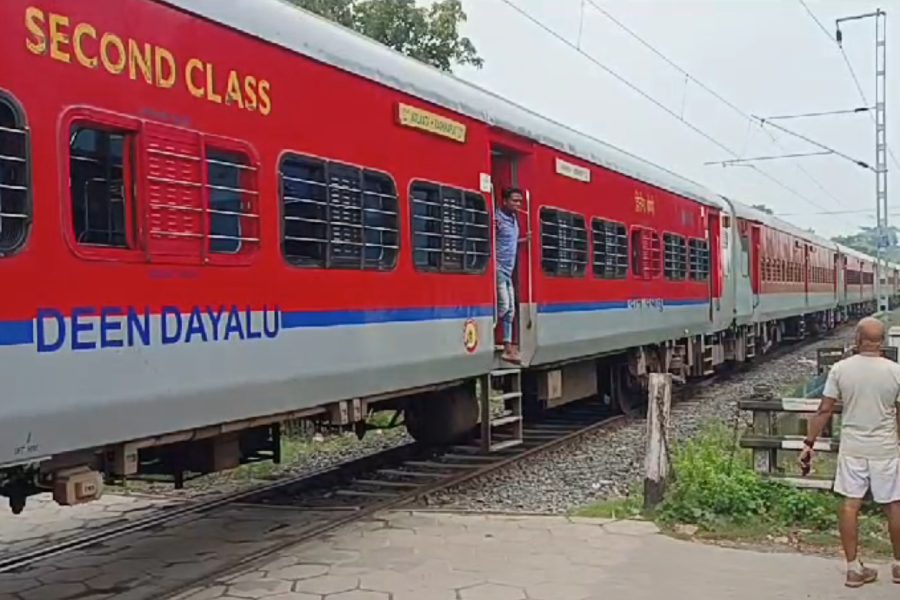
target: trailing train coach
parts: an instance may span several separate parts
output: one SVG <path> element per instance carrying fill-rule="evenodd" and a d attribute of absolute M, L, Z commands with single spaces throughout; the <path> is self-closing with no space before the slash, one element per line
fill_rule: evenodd
<path fill-rule="evenodd" d="M 712 374 L 720 365 L 749 361 L 786 339 L 796 339 L 875 309 L 874 259 L 811 234 L 277 0 L 81 0 L 5 0 L 0 5 L 0 275 L 8 284 L 0 308 L 0 490 L 18 513 L 29 495 L 49 491 L 61 505 L 96 499 L 105 481 L 155 473 L 206 473 L 261 459 L 277 459 L 282 422 L 306 418 L 364 433 L 370 410 L 396 409 L 415 438 L 440 445 L 477 433 L 486 452 L 517 443 L 522 413 L 598 396 L 616 409 L 633 410 L 647 373 L 668 370 L 680 380 Z M 514 276 L 518 302 L 515 328 L 522 364 L 504 364 L 496 348 L 497 299 L 494 262 L 494 214 L 498 193 L 511 186 L 524 190 L 521 247 Z M 480 412 L 494 386 L 507 390 L 511 414 L 496 420 Z M 884 276 L 897 296 L 897 267 Z"/>

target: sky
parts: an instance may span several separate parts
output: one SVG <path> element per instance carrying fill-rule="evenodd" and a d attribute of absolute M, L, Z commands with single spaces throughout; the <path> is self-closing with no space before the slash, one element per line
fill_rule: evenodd
<path fill-rule="evenodd" d="M 892 125 L 892 117 L 900 120 L 900 36 L 892 41 L 891 32 L 900 32 L 900 0 L 803 0 L 828 33 L 819 26 L 799 0 L 461 0 L 468 19 L 462 28 L 485 61 L 483 68 L 456 67 L 456 75 L 529 108 L 678 173 L 747 204 L 765 204 L 788 221 L 828 237 L 856 232 L 860 226 L 875 226 L 875 174 L 835 155 L 752 162 L 770 178 L 749 167 L 704 164 L 726 160 L 823 150 L 769 126 L 763 127 L 737 112 L 764 117 L 865 107 L 834 37 L 835 18 L 869 12 L 879 8 L 887 12 L 887 140 L 900 161 L 900 126 Z M 874 113 L 855 114 L 774 121 L 856 159 L 874 164 Z M 874 105 L 874 18 L 844 24 L 843 48 L 870 105 Z M 888 157 L 890 221 L 900 223 L 900 165 Z M 694 82 L 614 22 L 611 16 L 689 74 Z M 610 69 L 673 112 L 672 116 L 602 68 Z M 514 9 L 514 5 L 553 31 L 547 32 Z M 735 106 L 730 107 L 696 84 L 696 80 Z M 717 142 L 707 140 L 682 121 L 701 130 Z M 580 51 L 553 37 L 553 32 L 578 47 Z"/>

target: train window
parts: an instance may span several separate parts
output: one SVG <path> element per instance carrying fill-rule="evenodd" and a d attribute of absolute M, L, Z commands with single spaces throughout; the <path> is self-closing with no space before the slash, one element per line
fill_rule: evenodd
<path fill-rule="evenodd" d="M 672 280 L 684 280 L 687 275 L 688 266 L 687 247 L 684 237 L 666 233 L 664 236 L 664 273 L 666 278 Z"/>
<path fill-rule="evenodd" d="M 593 271 L 595 276 L 604 279 L 620 279 L 627 277 L 628 265 L 628 242 L 626 230 L 624 224 L 594 218 L 592 222 L 593 250 Z"/>
<path fill-rule="evenodd" d="M 259 218 L 255 211 L 258 206 L 258 192 L 256 188 L 256 168 L 250 164 L 249 158 L 244 153 L 207 148 L 206 154 L 208 203 L 206 208 L 208 220 L 207 250 L 212 253 L 227 254 L 240 253 L 246 243 L 255 244 L 259 242 L 258 225 Z"/>
<path fill-rule="evenodd" d="M 0 257 L 15 253 L 24 245 L 31 220 L 29 199 L 30 185 L 28 146 L 28 131 L 21 113 L 8 101 L 0 95 Z"/>
<path fill-rule="evenodd" d="M 486 202 L 480 194 L 426 182 L 414 182 L 411 187 L 411 205 L 413 244 L 413 260 L 417 269 L 450 273 L 482 273 L 486 268 L 490 255 L 490 223 Z"/>
<path fill-rule="evenodd" d="M 645 279 L 651 279 L 660 275 L 661 271 L 661 257 L 660 238 L 658 232 L 642 227 L 632 228 L 631 241 L 632 272 L 637 277 Z"/>
<path fill-rule="evenodd" d="M 132 185 L 132 175 L 134 136 L 131 132 L 111 130 L 85 125 L 76 125 L 71 128 L 70 143 L 70 188 L 75 239 L 78 244 L 125 249 L 130 247 L 133 192 Z"/>
<path fill-rule="evenodd" d="M 702 281 L 708 279 L 710 270 L 710 261 L 708 241 L 699 239 L 690 239 L 688 243 L 689 251 L 689 275 L 691 280 Z"/>
<path fill-rule="evenodd" d="M 283 213 L 283 253 L 289 262 L 296 265 L 335 269 L 389 270 L 395 266 L 399 249 L 398 204 L 395 184 L 389 176 L 350 165 L 295 155 L 283 159 L 280 172 Z"/>
<path fill-rule="evenodd" d="M 549 208 L 542 208 L 540 212 L 541 232 L 542 265 L 544 272 L 550 275 L 568 277 L 580 277 L 584 275 L 587 263 L 588 243 L 584 217 L 575 213 Z"/>

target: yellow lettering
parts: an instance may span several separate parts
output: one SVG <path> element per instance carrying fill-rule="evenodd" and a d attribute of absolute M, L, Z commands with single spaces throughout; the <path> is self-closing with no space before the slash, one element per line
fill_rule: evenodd
<path fill-rule="evenodd" d="M 73 36 L 73 43 L 74 53 L 78 62 L 82 65 L 89 68 L 97 68 L 99 60 L 95 57 L 89 57 L 85 52 L 82 40 L 86 35 L 96 41 L 97 37 L 95 28 L 89 24 L 85 23 L 79 23 L 75 28 Z"/>
<path fill-rule="evenodd" d="M 45 54 L 47 50 L 46 37 L 42 27 L 45 21 L 45 15 L 41 9 L 34 7 L 27 7 L 25 14 L 25 25 L 32 38 L 26 37 L 26 46 L 29 51 L 37 55 Z"/>
<path fill-rule="evenodd" d="M 143 44 L 143 53 L 137 42 L 132 39 L 128 39 L 128 51 L 129 73 L 130 78 L 134 80 L 137 78 L 137 70 L 139 69 L 147 84 L 152 84 L 153 79 L 151 67 L 151 47 L 148 43 Z"/>
<path fill-rule="evenodd" d="M 114 34 L 106 33 L 101 37 L 100 50 L 100 58 L 106 70 L 112 74 L 120 75 L 124 70 L 127 59 L 124 45 L 121 39 Z M 115 62 L 110 55 L 110 46 L 114 46 L 117 53 Z"/>
<path fill-rule="evenodd" d="M 229 74 L 227 87 L 226 100 L 226 104 L 236 103 L 240 108 L 244 108 L 244 103 L 241 91 L 239 75 L 233 69 Z"/>
<path fill-rule="evenodd" d="M 256 89 L 257 81 L 255 77 L 251 75 L 245 76 L 244 85 L 244 91 L 247 98 L 246 105 L 246 109 L 255 111 L 258 105 Z"/>
<path fill-rule="evenodd" d="M 102 68 L 113 75 L 122 75 L 127 70 L 129 78 L 136 81 L 143 79 L 146 83 L 164 89 L 172 89 L 183 75 L 187 91 L 196 98 L 203 98 L 215 103 L 238 107 L 243 110 L 257 111 L 267 117 L 272 111 L 271 85 L 269 81 L 250 75 L 243 76 L 236 70 L 229 70 L 225 85 L 216 76 L 216 65 L 197 58 L 190 58 L 185 64 L 183 73 L 180 64 L 171 51 L 163 47 L 100 30 L 91 23 L 72 20 L 68 15 L 46 12 L 41 8 L 30 6 L 25 8 L 25 44 L 28 51 L 36 55 L 48 55 L 55 60 L 92 69 Z M 442 123 L 431 123 L 432 127 L 441 129 L 453 126 Z"/>
<path fill-rule="evenodd" d="M 270 83 L 266 80 L 260 80 L 258 89 L 260 101 L 259 106 L 260 113 L 264 116 L 270 115 L 271 110 L 271 102 L 269 94 Z"/>
<path fill-rule="evenodd" d="M 173 55 L 167 49 L 160 47 L 155 47 L 155 67 L 156 85 L 161 88 L 168 89 L 173 87 L 176 77 L 176 65 Z M 163 75 L 165 66 L 168 70 L 168 75 Z"/>
<path fill-rule="evenodd" d="M 222 97 L 215 92 L 214 68 L 212 64 L 208 63 L 206 65 L 206 91 L 207 99 L 218 104 L 222 102 Z"/>
<path fill-rule="evenodd" d="M 188 89 L 192 95 L 198 98 L 202 98 L 205 92 L 203 88 L 196 85 L 192 73 L 203 68 L 203 63 L 199 59 L 193 58 L 186 63 L 185 79 Z"/>
<path fill-rule="evenodd" d="M 68 63 L 70 62 L 70 55 L 62 49 L 69 44 L 70 40 L 69 36 L 61 30 L 69 27 L 69 20 L 66 16 L 50 13 L 49 18 L 50 52 L 50 56 L 54 59 Z"/>

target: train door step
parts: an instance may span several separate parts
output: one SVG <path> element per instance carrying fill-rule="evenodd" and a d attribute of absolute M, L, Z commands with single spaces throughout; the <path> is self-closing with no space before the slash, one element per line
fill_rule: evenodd
<path fill-rule="evenodd" d="M 702 373 L 704 376 L 713 374 L 715 373 L 714 364 L 714 348 L 713 337 L 709 335 L 704 335 L 702 338 Z"/>
<path fill-rule="evenodd" d="M 746 335 L 746 347 L 745 358 L 749 360 L 756 357 L 756 352 L 757 338 L 755 333 L 751 328 Z"/>
<path fill-rule="evenodd" d="M 480 397 L 481 413 L 480 445 L 482 453 L 492 453 L 523 444 L 524 437 L 522 402 L 521 369 L 515 368 L 505 368 L 492 371 L 483 378 Z M 494 414 L 493 403 L 502 404 L 502 411 L 498 414 Z M 501 390 L 497 394 L 494 390 Z"/>

